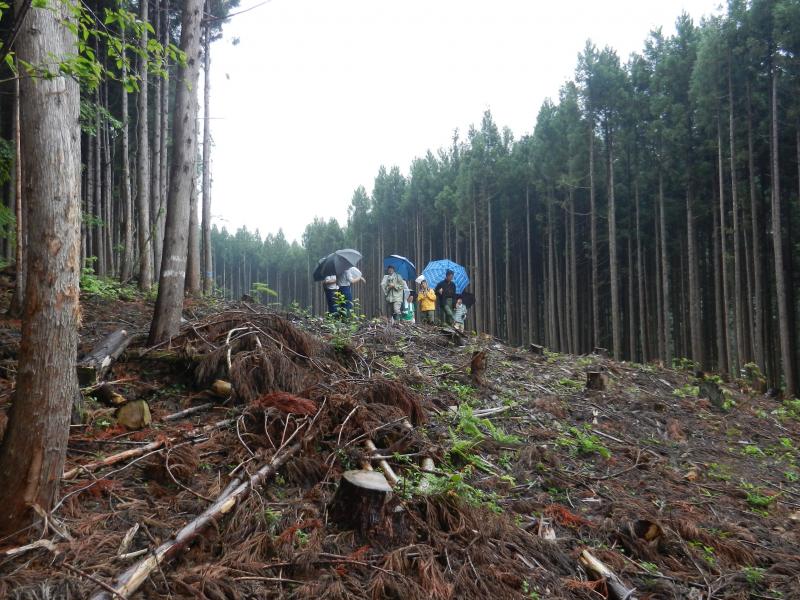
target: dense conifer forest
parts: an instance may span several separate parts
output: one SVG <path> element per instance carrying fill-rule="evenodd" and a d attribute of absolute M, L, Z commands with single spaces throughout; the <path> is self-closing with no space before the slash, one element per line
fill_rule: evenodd
<path fill-rule="evenodd" d="M 498 125 L 489 111 L 465 132 L 457 131 L 441 149 L 420 154 L 404 172 L 398 165 L 378 170 L 369 195 L 363 186 L 353 191 L 347 224 L 321 220 L 309 224 L 300 243 L 291 243 L 280 233 L 262 238 L 257 231 L 211 230 L 216 286 L 229 297 L 238 297 L 258 281 L 272 287 L 281 303 L 296 302 L 322 311 L 322 295 L 309 277 L 318 259 L 338 247 L 351 246 L 363 251 L 367 284 L 356 289 L 364 310 L 371 315 L 383 309 L 378 286 L 383 256 L 394 253 L 408 256 L 421 268 L 429 260 L 447 257 L 468 267 L 477 301 L 470 326 L 519 344 L 534 342 L 561 351 L 584 353 L 598 346 L 608 348 L 615 357 L 639 362 L 684 360 L 732 374 L 757 368 L 768 375 L 773 386 L 795 391 L 798 366 L 797 337 L 800 211 L 800 4 L 793 1 L 733 1 L 724 14 L 695 23 L 686 15 L 678 17 L 673 35 L 651 30 L 640 52 L 627 57 L 588 42 L 578 58 L 573 79 L 531 115 L 533 130 L 518 137 Z"/>

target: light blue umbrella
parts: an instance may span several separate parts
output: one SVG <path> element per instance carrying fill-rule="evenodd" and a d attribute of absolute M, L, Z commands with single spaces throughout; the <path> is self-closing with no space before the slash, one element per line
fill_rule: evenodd
<path fill-rule="evenodd" d="M 451 269 L 454 273 L 453 281 L 456 286 L 456 291 L 459 295 L 469 285 L 470 280 L 464 267 L 447 259 L 430 261 L 422 273 L 432 288 L 445 279 L 446 271 Z"/>
<path fill-rule="evenodd" d="M 416 279 L 416 267 L 410 260 L 405 257 L 397 255 L 391 255 L 384 258 L 383 263 L 384 270 L 390 266 L 394 267 L 395 270 L 405 281 L 410 282 Z"/>

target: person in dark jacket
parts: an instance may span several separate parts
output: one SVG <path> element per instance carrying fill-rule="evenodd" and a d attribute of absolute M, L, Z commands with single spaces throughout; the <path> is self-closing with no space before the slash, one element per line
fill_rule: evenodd
<path fill-rule="evenodd" d="M 456 287 L 453 281 L 454 272 L 447 269 L 445 279 L 436 285 L 435 290 L 439 300 L 438 304 L 441 308 L 443 312 L 443 319 L 447 325 L 452 325 L 454 321 L 453 308 L 456 295 Z"/>

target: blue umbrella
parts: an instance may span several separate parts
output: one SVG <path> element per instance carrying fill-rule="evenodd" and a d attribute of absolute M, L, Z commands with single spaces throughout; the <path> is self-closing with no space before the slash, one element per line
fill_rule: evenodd
<path fill-rule="evenodd" d="M 456 292 L 460 294 L 469 285 L 470 280 L 464 267 L 447 259 L 430 261 L 422 273 L 431 287 L 435 287 L 439 282 L 444 281 L 447 270 L 452 270 L 454 274 L 453 280 L 456 286 Z"/>
<path fill-rule="evenodd" d="M 402 256 L 396 255 L 391 255 L 384 258 L 383 263 L 384 270 L 390 266 L 394 267 L 395 271 L 407 282 L 412 281 L 416 278 L 416 267 L 410 260 Z"/>

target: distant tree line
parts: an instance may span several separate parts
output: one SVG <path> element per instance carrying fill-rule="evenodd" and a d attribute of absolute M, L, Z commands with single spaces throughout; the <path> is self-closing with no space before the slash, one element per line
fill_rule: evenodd
<path fill-rule="evenodd" d="M 456 133 L 447 147 L 413 160 L 406 176 L 396 167 L 379 169 L 371 195 L 361 186 L 352 195 L 347 226 L 316 220 L 306 228 L 302 245 L 288 243 L 281 234 L 263 239 L 245 230 L 213 232 L 216 284 L 235 296 L 259 280 L 279 291 L 279 300 L 321 307 L 321 294 L 309 276 L 318 258 L 343 245 L 362 250 L 368 285 L 355 291 L 368 313 L 381 310 L 378 286 L 382 257 L 393 252 L 408 256 L 421 268 L 429 259 L 450 258 L 468 267 L 477 299 L 471 326 L 518 344 L 537 341 L 555 350 L 584 353 L 598 346 L 609 348 L 615 357 L 637 361 L 691 359 L 702 367 L 733 374 L 754 363 L 789 394 L 796 392 L 798 365 L 798 280 L 800 268 L 800 0 L 730 0 L 725 15 L 706 18 L 697 26 L 686 14 L 678 18 L 674 36 L 651 31 L 642 50 L 622 61 L 614 50 L 587 43 L 578 60 L 574 79 L 563 86 L 557 100 L 542 104 L 532 133 L 516 140 L 509 129 L 500 130 L 489 112 L 462 137 Z"/>

